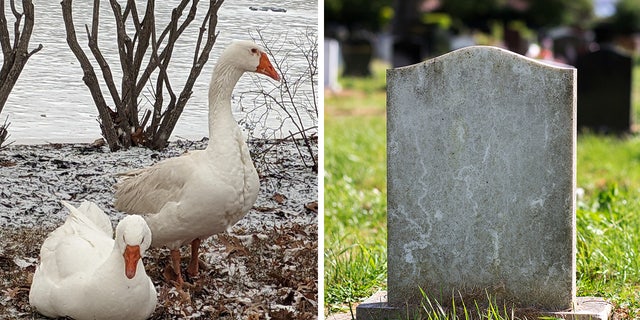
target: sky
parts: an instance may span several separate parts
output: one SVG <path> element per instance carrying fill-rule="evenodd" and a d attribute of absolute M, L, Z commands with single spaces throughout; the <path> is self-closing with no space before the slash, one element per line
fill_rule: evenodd
<path fill-rule="evenodd" d="M 596 16 L 601 17 L 606 17 L 612 15 L 615 11 L 615 4 L 618 0 L 594 0 L 594 7 Z"/>

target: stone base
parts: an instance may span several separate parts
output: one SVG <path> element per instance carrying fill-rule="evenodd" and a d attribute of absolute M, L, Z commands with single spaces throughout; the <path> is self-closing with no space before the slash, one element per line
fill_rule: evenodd
<path fill-rule="evenodd" d="M 412 310 L 405 308 L 392 307 L 387 304 L 387 295 L 386 291 L 381 291 L 376 293 L 356 308 L 356 320 L 413 319 L 419 312 L 419 310 Z M 548 312 L 540 311 L 538 315 L 571 320 L 607 320 L 611 318 L 613 306 L 602 298 L 594 297 L 576 297 L 576 310 L 563 312 Z"/>

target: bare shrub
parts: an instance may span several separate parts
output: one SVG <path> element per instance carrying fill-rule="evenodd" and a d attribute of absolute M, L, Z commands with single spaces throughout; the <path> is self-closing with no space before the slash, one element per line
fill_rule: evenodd
<path fill-rule="evenodd" d="M 299 140 L 301 145 L 296 144 L 299 155 L 305 166 L 317 172 L 318 166 L 317 144 L 318 122 L 318 98 L 317 94 L 318 78 L 317 62 L 318 58 L 318 42 L 317 33 L 310 28 L 293 36 L 284 35 L 274 39 L 266 39 L 258 29 L 256 41 L 262 45 L 270 56 L 274 57 L 273 66 L 281 74 L 282 78 L 275 88 L 266 89 L 261 82 L 254 79 L 256 90 L 243 93 L 240 98 L 240 103 L 247 114 L 240 122 L 243 127 L 249 131 L 250 136 L 260 138 L 280 141 L 290 139 Z M 293 65 L 289 62 L 295 53 L 305 58 L 305 63 Z M 279 123 L 269 123 L 272 119 L 280 120 Z M 285 49 L 286 45 L 296 49 Z"/>
<path fill-rule="evenodd" d="M 13 27 L 14 38 L 12 45 L 8 25 L 8 21 L 5 14 L 5 0 L 0 0 L 0 46 L 2 47 L 3 57 L 2 67 L 0 71 L 0 112 L 1 112 L 12 90 L 29 58 L 34 54 L 42 49 L 41 43 L 37 48 L 30 51 L 28 49 L 34 23 L 34 7 L 31 0 L 22 0 L 22 14 L 18 11 L 15 4 L 15 0 L 10 0 L 10 8 L 15 20 Z M 8 137 L 8 124 L 6 120 L 0 128 L 0 148 Z"/>
<path fill-rule="evenodd" d="M 12 143 L 6 144 L 4 144 L 7 140 L 9 136 L 8 132 L 8 128 L 10 124 L 8 121 L 8 116 L 0 127 L 0 150 L 2 150 Z"/>
<path fill-rule="evenodd" d="M 191 96 L 193 86 L 207 60 L 216 38 L 217 13 L 224 0 L 210 0 L 199 30 L 198 39 L 194 49 L 194 56 L 189 75 L 178 96 L 174 90 L 167 72 L 176 42 L 196 16 L 199 0 L 182 0 L 172 11 L 171 19 L 158 35 L 154 10 L 156 0 L 148 0 L 143 17 L 139 16 L 135 0 L 126 0 L 124 11 L 117 0 L 109 0 L 116 22 L 117 44 L 122 74 L 119 91 L 116 85 L 110 67 L 98 46 L 98 32 L 100 0 L 94 0 L 91 28 L 85 25 L 89 48 L 99 67 L 111 97 L 114 108 L 109 105 L 105 99 L 92 64 L 78 43 L 72 16 L 72 0 L 62 0 L 62 7 L 68 45 L 80 63 L 84 72 L 83 79 L 90 91 L 99 113 L 102 133 L 112 151 L 133 146 L 143 146 L 158 150 L 164 148 L 187 102 Z M 143 89 L 150 86 L 152 109 L 141 113 L 139 106 Z M 127 24 L 135 31 L 132 37 L 128 33 Z M 169 97 L 169 102 L 163 101 L 166 93 Z M 191 4 L 185 16 L 185 10 L 190 2 Z"/>

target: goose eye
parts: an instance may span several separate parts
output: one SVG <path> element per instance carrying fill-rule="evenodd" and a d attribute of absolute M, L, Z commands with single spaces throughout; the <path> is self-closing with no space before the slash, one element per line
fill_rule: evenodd
<path fill-rule="evenodd" d="M 251 51 L 253 54 L 257 54 L 258 53 L 258 49 L 254 48 L 252 48 Z"/>

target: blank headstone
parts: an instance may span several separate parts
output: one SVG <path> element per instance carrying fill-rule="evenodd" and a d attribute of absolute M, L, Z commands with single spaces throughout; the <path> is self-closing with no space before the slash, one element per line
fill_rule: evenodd
<path fill-rule="evenodd" d="M 629 56 L 621 53 L 609 46 L 605 46 L 600 50 L 579 57 L 576 66 L 578 70 L 578 128 L 589 128 L 595 131 L 621 133 L 631 131 L 631 90 L 633 59 Z"/>
<path fill-rule="evenodd" d="M 330 38 L 324 38 L 324 90 L 328 89 L 335 92 L 340 90 L 340 86 L 338 82 L 339 59 L 340 53 L 339 55 L 340 50 L 339 43 L 337 40 Z"/>
<path fill-rule="evenodd" d="M 388 98 L 388 306 L 399 308 L 420 304 L 423 289 L 431 300 L 447 305 L 453 296 L 469 299 L 483 299 L 486 293 L 519 306 L 534 307 L 546 310 L 570 309 L 575 298 L 575 200 L 574 196 L 576 135 L 576 69 L 552 66 L 498 48 L 476 46 L 461 49 L 423 63 L 391 70 L 387 72 Z"/>

